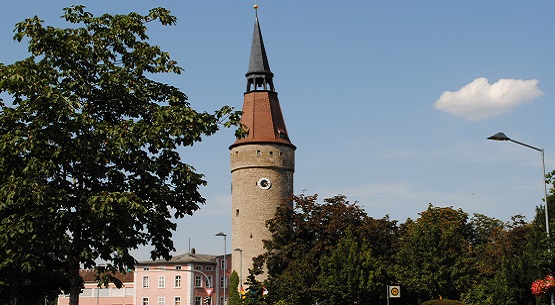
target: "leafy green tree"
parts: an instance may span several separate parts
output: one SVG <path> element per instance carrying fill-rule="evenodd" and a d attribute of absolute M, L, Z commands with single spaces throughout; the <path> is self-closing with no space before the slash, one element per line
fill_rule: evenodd
<path fill-rule="evenodd" d="M 346 236 L 348 230 L 352 227 L 357 227 L 362 224 L 366 214 L 360 207 L 347 201 L 345 196 L 341 195 L 325 199 L 321 204 L 317 202 L 317 196 L 306 196 L 302 195 L 293 198 L 293 205 L 285 204 L 277 210 L 275 217 L 268 222 L 268 227 L 272 234 L 272 240 L 264 242 L 267 250 L 268 286 L 273 291 L 277 291 L 280 298 L 293 304 L 313 304 L 322 295 L 316 286 L 320 272 L 320 259 L 330 253 L 342 237 Z M 270 298 L 274 297 L 275 293 L 271 293 Z"/>
<path fill-rule="evenodd" d="M 513 216 L 511 222 L 503 223 L 498 220 L 478 214 L 472 218 L 470 223 L 473 228 L 473 238 L 471 255 L 478 271 L 473 278 L 471 287 L 462 292 L 461 300 L 468 304 L 479 305 L 506 304 L 532 304 L 533 300 L 529 288 L 532 279 L 538 270 L 538 253 L 535 249 L 535 233 L 532 225 L 526 222 L 523 216 L 519 215 Z"/>
<path fill-rule="evenodd" d="M 64 19 L 72 25 L 64 29 L 45 26 L 37 16 L 16 24 L 14 40 L 28 42 L 30 57 L 9 65 L 0 64 L 0 90 L 12 98 L 9 103 L 0 102 L 0 275 L 0 295 L 23 291 L 21 283 L 34 277 L 39 282 L 52 275 L 56 287 L 46 287 L 42 294 L 55 293 L 69 288 L 70 304 L 77 304 L 82 281 L 79 275 L 79 267 L 92 268 L 98 259 L 108 262 L 107 271 L 124 271 L 137 263 L 129 251 L 143 245 L 152 245 L 151 257 L 168 259 L 174 247 L 171 237 L 176 225 L 173 219 L 190 215 L 205 202 L 198 189 L 206 183 L 202 175 L 181 160 L 176 148 L 191 145 L 213 134 L 223 125 L 237 125 L 239 114 L 226 106 L 212 113 L 198 113 L 187 103 L 187 96 L 174 86 L 148 79 L 154 73 L 180 73 L 181 69 L 160 47 L 148 44 L 147 23 L 157 21 L 165 26 L 174 24 L 176 19 L 167 9 L 153 8 L 148 14 L 106 15 L 95 17 L 81 6 L 73 6 L 65 9 Z"/>
<path fill-rule="evenodd" d="M 396 272 L 398 281 L 406 288 L 404 291 L 415 294 L 414 298 L 420 302 L 441 297 L 457 300 L 469 284 L 474 271 L 472 262 L 468 259 L 468 255 L 471 236 L 471 227 L 467 224 L 468 214 L 459 209 L 434 207 L 430 204 L 427 210 L 420 213 L 420 217 L 415 221 L 410 220 L 406 222 L 397 258 Z"/>
<path fill-rule="evenodd" d="M 504 251 L 501 246 L 506 234 L 504 223 L 497 219 L 488 217 L 482 214 L 474 214 L 469 223 L 472 229 L 470 248 L 470 258 L 475 266 L 476 272 L 472 279 L 469 289 L 461 292 L 461 300 L 469 304 L 478 305 L 489 305 L 494 303 L 494 279 L 501 265 Z"/>
<path fill-rule="evenodd" d="M 393 280 L 388 277 L 388 264 L 383 260 L 379 260 L 372 252 L 370 248 L 371 240 L 366 239 L 364 235 L 360 236 L 358 232 L 349 232 L 347 236 L 339 240 L 338 244 L 328 256 L 322 257 L 320 261 L 321 271 L 319 278 L 318 285 L 327 304 L 373 304 L 385 302 L 385 297 L 386 285 Z"/>
<path fill-rule="evenodd" d="M 350 300 L 364 304 L 382 299 L 387 279 L 386 266 L 390 264 L 395 250 L 398 229 L 395 221 L 390 221 L 388 217 L 380 219 L 372 219 L 355 203 L 350 203 L 345 196 L 340 195 L 325 199 L 320 204 L 315 196 L 301 196 L 293 197 L 293 205 L 285 205 L 279 208 L 275 217 L 268 222 L 268 226 L 273 236 L 272 240 L 265 242 L 267 253 L 265 257 L 267 264 L 269 276 L 266 284 L 270 293 L 267 298 L 271 303 L 280 301 L 290 304 L 313 304 L 317 302 L 331 304 L 342 304 Z"/>
<path fill-rule="evenodd" d="M 464 303 L 459 301 L 446 299 L 439 299 L 437 300 L 433 300 L 427 301 L 422 303 L 422 305 L 467 305 Z"/>
<path fill-rule="evenodd" d="M 520 215 L 512 217 L 511 221 L 505 223 L 478 213 L 469 219 L 468 214 L 460 209 L 429 206 L 416 220 L 409 219 L 399 227 L 387 218 L 373 219 L 355 204 L 350 203 L 341 195 L 317 203 L 317 196 L 295 196 L 293 206 L 284 205 L 268 223 L 273 239 L 265 243 L 268 252 L 261 258 L 266 260 L 269 276 L 264 284 L 270 292 L 264 299 L 251 298 L 252 304 L 275 304 L 279 302 L 286 304 L 372 304 L 384 302 L 385 284 L 398 284 L 402 285 L 403 297 L 395 301 L 399 304 L 419 304 L 424 301 L 441 299 L 445 302 L 463 302 L 470 305 L 545 304 L 549 296 L 535 299 L 530 290 L 530 283 L 551 271 L 550 254 L 545 232 L 543 208 L 539 206 L 534 220 L 530 224 Z"/>
<path fill-rule="evenodd" d="M 492 284 L 494 299 L 493 304 L 535 304 L 535 301 L 531 293 L 530 286 L 533 281 L 541 276 L 544 277 L 542 267 L 546 250 L 545 245 L 541 245 L 541 241 L 545 240 L 545 232 L 540 232 L 535 221 L 528 224 L 522 216 L 512 217 L 512 220 L 506 224 L 507 228 L 502 240 L 499 244 L 503 252 L 501 259 L 501 263 L 497 269 L 496 275 Z"/>
<path fill-rule="evenodd" d="M 544 239 L 542 242 L 543 243 L 544 255 L 543 267 L 545 273 L 555 274 L 555 251 L 550 251 L 547 249 L 555 249 L 555 239 L 554 235 L 555 229 L 555 171 L 546 174 L 546 181 L 547 195 L 546 202 L 548 209 L 548 214 L 550 234 L 551 238 L 547 238 L 545 223 L 545 205 L 536 207 L 536 215 L 533 223 L 537 226 L 538 232 Z"/>
<path fill-rule="evenodd" d="M 499 270 L 499 277 L 498 281 L 506 285 L 505 290 L 497 297 L 502 301 L 496 304 L 549 304 L 550 294 L 543 295 L 537 299 L 531 294 L 530 287 L 532 282 L 549 274 L 555 274 L 555 254 L 553 250 L 555 247 L 553 232 L 548 239 L 545 223 L 545 205 L 540 205 L 536 207 L 536 213 L 532 222 L 528 223 L 522 219 L 517 221 L 513 220 L 508 231 L 505 244 L 506 253 L 504 263 Z M 546 174 L 546 181 L 548 193 L 544 201 L 548 208 L 548 215 L 550 230 L 552 233 L 555 226 L 555 197 L 554 193 L 555 179 L 555 171 Z"/>

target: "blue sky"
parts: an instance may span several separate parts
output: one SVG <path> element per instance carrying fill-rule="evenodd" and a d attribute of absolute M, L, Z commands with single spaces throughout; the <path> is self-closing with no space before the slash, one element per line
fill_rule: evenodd
<path fill-rule="evenodd" d="M 296 146 L 295 193 L 318 194 L 321 199 L 341 194 L 362 205 L 370 216 L 380 218 L 387 214 L 401 222 L 418 216 L 429 204 L 459 208 L 470 214 L 480 213 L 506 221 L 520 213 L 531 220 L 543 196 L 541 158 L 539 152 L 508 142 L 486 141 L 487 137 L 501 131 L 512 139 L 545 149 L 546 171 L 555 170 L 554 113 L 555 77 L 554 2 L 550 0 L 528 1 L 461 1 L 427 0 L 370 1 L 258 0 L 258 15 L 275 84 L 291 140 Z M 60 18 L 64 7 L 74 4 L 84 4 L 92 14 L 137 12 L 145 14 L 151 7 L 167 7 L 179 20 L 175 27 L 152 26 L 149 33 L 152 43 L 160 45 L 184 68 L 184 74 L 155 77 L 183 89 L 195 109 L 211 111 L 227 104 L 241 109 L 254 20 L 253 1 L 238 0 L 188 1 L 109 1 L 105 0 L 61 1 L 20 0 L 0 3 L 0 62 L 7 64 L 26 57 L 26 46 L 12 41 L 14 24 L 36 14 L 52 26 L 66 26 Z M 221 231 L 231 235 L 231 214 L 229 146 L 234 140 L 232 130 L 224 130 L 193 147 L 182 150 L 182 158 L 206 175 L 209 185 L 201 190 L 208 202 L 193 216 L 178 221 L 178 228 L 174 236 L 178 253 L 189 251 L 189 245 L 199 252 L 217 254 L 223 252 L 223 241 L 214 235 Z M 148 259 L 148 248 L 135 252 L 140 260 Z M 228 237 L 227 252 L 232 251 Z"/>

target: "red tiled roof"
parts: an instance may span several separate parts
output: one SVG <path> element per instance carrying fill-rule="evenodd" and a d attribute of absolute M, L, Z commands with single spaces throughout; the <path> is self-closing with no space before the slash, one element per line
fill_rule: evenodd
<path fill-rule="evenodd" d="M 80 270 L 80 275 L 83 279 L 85 283 L 94 283 L 96 282 L 95 277 L 95 271 L 93 270 Z M 114 276 L 124 283 L 127 282 L 133 282 L 134 278 L 133 271 L 130 271 L 126 273 L 115 273 Z"/>
<path fill-rule="evenodd" d="M 137 264 L 141 266 L 148 265 L 173 265 L 185 263 L 199 263 L 216 264 L 216 256 L 214 255 L 205 254 L 186 253 L 174 256 L 168 261 L 164 260 L 148 261 L 142 261 Z"/>
<path fill-rule="evenodd" d="M 243 138 L 237 140 L 230 148 L 238 145 L 252 143 L 272 143 L 283 144 L 294 147 L 289 138 L 276 92 L 268 91 L 253 91 L 245 94 L 244 98 L 242 119 L 241 120 L 242 124 L 246 126 L 247 130 L 247 135 Z"/>

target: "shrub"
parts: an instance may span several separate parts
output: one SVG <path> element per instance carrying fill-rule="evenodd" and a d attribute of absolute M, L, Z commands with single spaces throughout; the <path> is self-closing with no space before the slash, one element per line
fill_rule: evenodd
<path fill-rule="evenodd" d="M 422 303 L 421 305 L 466 305 L 466 304 L 456 300 L 442 299 L 444 300 L 430 300 Z"/>

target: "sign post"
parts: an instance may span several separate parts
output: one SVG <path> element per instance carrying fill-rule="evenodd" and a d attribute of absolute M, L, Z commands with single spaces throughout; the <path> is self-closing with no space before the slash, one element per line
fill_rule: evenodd
<path fill-rule="evenodd" d="M 213 288 L 205 288 L 205 290 L 208 296 L 210 297 L 213 290 Z"/>
<path fill-rule="evenodd" d="M 395 285 L 393 286 L 387 285 L 387 305 L 389 305 L 389 299 L 392 298 L 400 298 L 401 296 L 400 287 L 399 285 Z"/>

